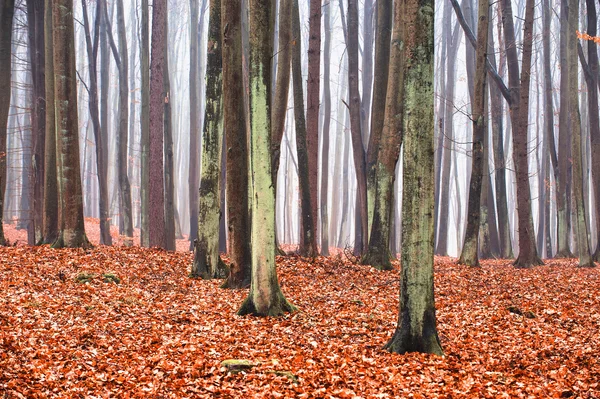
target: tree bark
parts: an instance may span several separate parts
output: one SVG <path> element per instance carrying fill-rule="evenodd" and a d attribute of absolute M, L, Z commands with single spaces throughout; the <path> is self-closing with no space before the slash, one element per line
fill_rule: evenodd
<path fill-rule="evenodd" d="M 141 170 L 141 223 L 140 236 L 141 246 L 150 247 L 149 234 L 149 219 L 150 167 L 149 163 L 150 143 L 150 80 L 149 23 L 148 0 L 141 0 L 141 13 L 142 17 L 141 26 L 141 43 L 140 54 L 141 84 L 141 116 L 140 120 L 141 128 L 140 150 L 141 154 L 140 166 Z"/>
<path fill-rule="evenodd" d="M 198 0 L 190 0 L 190 60 L 189 83 L 189 104 L 190 108 L 189 121 L 190 125 L 189 136 L 189 165 L 188 178 L 189 200 L 190 230 L 189 237 L 191 251 L 194 247 L 194 242 L 198 237 L 198 213 L 199 163 L 197 159 L 199 135 L 199 118 L 198 83 L 199 79 L 198 72 L 198 31 L 199 7 Z"/>
<path fill-rule="evenodd" d="M 165 244 L 165 250 L 176 251 L 175 224 L 174 183 L 174 165 L 172 115 L 168 53 L 167 46 L 165 46 L 163 77 L 164 106 L 163 121 L 164 126 L 163 130 L 164 140 L 163 146 L 164 156 L 164 196 Z M 168 17 L 165 15 L 166 20 L 165 24 L 166 28 L 165 36 L 168 42 Z"/>
<path fill-rule="evenodd" d="M 398 11 L 403 17 L 403 40 L 406 55 L 405 76 L 404 124 L 405 128 L 404 143 L 405 153 L 411 155 L 404 157 L 403 203 L 402 268 L 398 325 L 393 336 L 386 345 L 387 350 L 398 353 L 421 352 L 443 355 L 443 351 L 437 334 L 434 297 L 433 263 L 434 245 L 434 147 L 434 105 L 433 101 L 434 65 L 434 2 L 430 0 L 401 0 L 403 9 Z"/>
<path fill-rule="evenodd" d="M 198 229 L 198 238 L 195 243 L 194 260 L 192 266 L 191 275 L 205 279 L 220 278 L 226 277 L 226 268 L 219 254 L 219 222 L 221 217 L 220 202 L 220 180 L 222 160 L 223 126 L 223 84 L 221 30 L 221 0 L 209 0 L 209 25 L 207 51 L 206 89 L 206 100 L 202 143 L 201 174 L 199 190 Z"/>
<path fill-rule="evenodd" d="M 393 270 L 390 260 L 392 256 L 389 250 L 391 219 L 394 214 L 394 186 L 396 166 L 399 157 L 402 140 L 403 130 L 405 54 L 402 46 L 404 37 L 402 7 L 397 5 L 394 15 L 394 30 L 390 54 L 387 64 L 389 65 L 389 74 L 386 100 L 384 113 L 385 117 L 382 127 L 376 166 L 373 222 L 371 230 L 368 250 L 361 260 L 362 264 L 369 264 L 379 270 Z M 371 133 L 371 137 L 377 133 L 374 129 Z M 373 108 L 375 112 L 375 97 Z M 376 111 L 372 116 L 376 117 Z"/>
<path fill-rule="evenodd" d="M 79 154 L 79 135 L 77 97 L 77 86 L 75 62 L 75 46 L 73 12 L 73 0 L 54 0 L 53 5 L 53 36 L 55 87 L 55 98 L 57 141 L 58 176 L 61 207 L 59 207 L 59 235 L 52 247 L 91 247 L 85 232 L 83 210 L 83 200 L 81 182 Z"/>
<path fill-rule="evenodd" d="M 250 55 L 249 59 L 250 107 L 250 157 L 252 212 L 252 274 L 249 294 L 239 310 L 240 315 L 250 314 L 260 316 L 277 316 L 287 312 L 295 311 L 295 307 L 288 302 L 281 291 L 277 278 L 275 260 L 275 199 L 271 168 L 271 111 L 271 71 L 272 43 L 273 37 L 270 24 L 271 0 L 250 0 L 249 5 L 249 33 Z"/>
<path fill-rule="evenodd" d="M 330 131 L 331 111 L 331 87 L 330 89 L 331 69 L 331 2 L 324 6 L 323 13 L 325 38 L 324 39 L 324 65 L 323 88 L 323 123 L 322 138 L 321 167 L 320 211 L 321 225 L 320 223 L 321 253 L 324 256 L 329 256 L 329 226 L 328 203 L 329 158 Z"/>
<path fill-rule="evenodd" d="M 229 242 L 230 273 L 223 287 L 235 289 L 244 288 L 250 286 L 251 268 L 251 251 L 250 247 L 251 233 L 250 213 L 248 194 L 248 153 L 247 142 L 248 138 L 244 99 L 244 86 L 239 83 L 243 81 L 241 15 L 242 5 L 240 0 L 223 0 L 221 8 L 222 43 L 223 59 L 223 114 L 227 148 L 226 153 L 227 176 L 226 183 L 227 210 Z"/>
<path fill-rule="evenodd" d="M 484 145 L 487 126 L 485 122 L 486 88 L 486 60 L 488 29 L 488 16 L 489 0 L 479 0 L 477 35 L 477 45 L 475 59 L 476 64 L 474 93 L 471 119 L 473 123 L 472 168 L 470 183 L 466 233 L 462 250 L 458 263 L 476 267 L 480 266 L 478 257 L 480 224 L 481 220 L 481 195 L 483 174 L 487 180 L 487 171 L 483 171 L 485 149 Z"/>
<path fill-rule="evenodd" d="M 166 243 L 165 239 L 164 190 L 163 137 L 164 121 L 164 102 L 168 101 L 165 96 L 163 85 L 167 36 L 166 23 L 167 4 L 166 0 L 155 0 L 153 4 L 152 27 L 152 55 L 150 67 L 151 74 L 150 89 L 149 118 L 150 122 L 148 164 L 149 168 L 148 223 L 148 232 L 149 246 L 164 248 Z"/>

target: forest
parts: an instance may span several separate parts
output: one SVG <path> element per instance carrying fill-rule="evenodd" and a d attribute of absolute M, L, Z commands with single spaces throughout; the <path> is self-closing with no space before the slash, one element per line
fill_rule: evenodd
<path fill-rule="evenodd" d="M 597 5 L 592 0 L 39 0 L 0 0 L 0 396 L 8 398 L 548 398 L 600 398 L 600 75 Z"/>

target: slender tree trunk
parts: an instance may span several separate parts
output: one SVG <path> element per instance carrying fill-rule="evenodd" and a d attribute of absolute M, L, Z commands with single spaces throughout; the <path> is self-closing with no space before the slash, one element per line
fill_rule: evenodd
<path fill-rule="evenodd" d="M 199 48 L 198 36 L 199 0 L 190 0 L 190 60 L 189 83 L 189 99 L 190 115 L 189 119 L 190 123 L 189 140 L 190 145 L 189 158 L 188 186 L 189 190 L 189 200 L 190 232 L 189 236 L 190 244 L 190 249 L 193 250 L 194 242 L 198 237 L 198 196 L 199 180 L 198 159 L 197 161 L 199 134 L 199 119 L 198 82 L 199 78 L 198 73 L 198 46 Z"/>
<path fill-rule="evenodd" d="M 313 239 L 314 243 L 314 255 L 318 255 L 317 241 L 318 201 L 319 181 L 318 183 L 319 139 L 318 141 L 319 133 L 320 69 L 321 51 L 321 0 L 311 0 L 309 7 L 309 26 L 308 59 L 307 99 L 306 122 L 306 136 L 308 176 L 311 208 L 310 206 Z"/>
<path fill-rule="evenodd" d="M 329 256 L 329 226 L 328 203 L 329 160 L 330 134 L 331 110 L 331 92 L 330 83 L 331 75 L 330 71 L 331 55 L 331 2 L 324 6 L 323 13 L 325 38 L 324 39 L 324 55 L 323 98 L 323 128 L 322 132 L 321 173 L 320 210 L 321 224 L 320 223 L 321 253 L 324 256 Z"/>
<path fill-rule="evenodd" d="M 358 9 L 356 0 L 348 0 L 348 27 L 347 31 L 348 73 L 350 105 L 350 119 L 353 153 L 357 182 L 357 200 L 358 214 L 360 214 L 360 231 L 355 234 L 355 250 L 359 249 L 361 254 L 367 250 L 368 238 L 368 215 L 367 196 L 366 173 L 366 160 L 361 131 L 361 120 L 360 113 L 361 101 L 358 86 L 359 82 L 358 67 Z"/>
<path fill-rule="evenodd" d="M 385 117 L 382 129 L 380 146 L 377 159 L 375 184 L 376 190 L 374 198 L 375 202 L 372 227 L 369 242 L 369 249 L 361 261 L 381 270 L 393 270 L 390 260 L 389 242 L 391 219 L 394 214 L 394 197 L 393 193 L 396 168 L 402 142 L 403 128 L 404 94 L 405 55 L 403 46 L 403 39 L 406 34 L 403 30 L 403 18 L 402 7 L 397 4 L 394 16 L 394 30 L 389 61 L 388 94 L 385 105 Z M 377 134 L 373 130 L 371 135 Z"/>
<path fill-rule="evenodd" d="M 45 132 L 46 136 L 45 145 L 44 203 L 43 206 L 43 244 L 51 244 L 55 242 L 58 237 L 58 208 L 59 202 L 58 193 L 56 135 L 55 123 L 54 86 L 54 65 L 52 31 L 53 33 L 52 15 L 53 7 L 52 0 L 45 0 L 44 14 L 45 54 L 45 91 L 46 109 Z M 4 125 L 0 124 L 0 128 Z"/>
<path fill-rule="evenodd" d="M 581 119 L 579 105 L 578 59 L 576 55 L 578 39 L 576 31 L 570 28 L 568 32 L 569 62 L 569 69 L 568 73 L 569 83 L 569 110 L 571 134 L 572 160 L 572 192 L 574 203 L 575 225 L 575 233 L 578 247 L 579 263 L 579 267 L 593 267 L 595 266 L 593 261 L 588 239 L 588 227 L 584 203 L 586 196 L 582 180 L 587 179 L 588 174 L 584 172 L 582 165 L 583 157 L 582 159 Z M 569 25 L 579 27 L 579 4 L 578 0 L 569 0 L 569 16 L 568 21 Z M 595 109 L 590 109 L 591 112 L 597 114 L 597 104 Z M 597 93 L 595 84 L 592 89 Z"/>
<path fill-rule="evenodd" d="M 140 236 L 141 246 L 150 247 L 149 234 L 149 214 L 150 170 L 149 163 L 150 141 L 150 81 L 149 20 L 148 0 L 141 0 L 141 13 L 142 17 L 141 28 L 140 66 L 141 72 L 141 137 L 140 141 L 141 159 L 140 163 L 141 173 L 141 223 Z"/>
<path fill-rule="evenodd" d="M 164 75 L 167 34 L 166 23 L 167 4 L 166 0 L 155 0 L 153 4 L 152 27 L 152 55 L 150 68 L 151 72 L 149 114 L 150 122 L 148 162 L 149 166 L 148 227 L 149 246 L 164 248 L 166 243 L 165 239 L 164 190 L 164 171 L 163 156 L 164 102 L 169 100 L 165 98 L 163 79 Z"/>
<path fill-rule="evenodd" d="M 75 65 L 75 46 L 73 12 L 73 0 L 54 0 L 53 5 L 53 30 L 55 85 L 55 99 L 57 138 L 57 147 L 59 190 L 62 205 L 59 209 L 59 235 L 53 246 L 58 247 L 91 247 L 85 233 L 79 154 L 79 134 L 77 100 L 77 85 Z"/>
<path fill-rule="evenodd" d="M 250 56 L 249 62 L 250 102 L 250 157 L 252 212 L 252 276 L 249 294 L 237 314 L 241 315 L 250 314 L 260 316 L 275 316 L 294 311 L 295 307 L 286 300 L 280 288 L 277 278 L 275 260 L 275 199 L 271 168 L 271 105 L 271 71 L 272 43 L 273 37 L 270 24 L 271 0 L 250 0 L 249 32 Z"/>
<path fill-rule="evenodd" d="M 243 81 L 242 58 L 242 46 L 241 15 L 242 5 L 240 0 L 222 0 L 221 13 L 223 64 L 223 114 L 227 148 L 226 154 L 227 174 L 226 187 L 228 228 L 230 247 L 230 274 L 223 287 L 236 289 L 248 287 L 250 283 L 251 271 L 251 251 L 250 247 L 251 229 L 249 214 L 248 187 L 248 167 L 247 128 L 244 99 L 244 86 L 239 83 Z"/>
<path fill-rule="evenodd" d="M 368 145 L 367 156 L 367 199 L 368 207 L 369 233 L 371 229 L 376 198 L 376 173 L 379 145 L 384 125 L 390 56 L 390 41 L 392 29 L 392 19 L 393 13 L 392 0 L 379 0 L 377 3 L 377 21 L 375 39 L 375 66 L 373 88 L 373 94 L 371 110 L 371 128 Z"/>
<path fill-rule="evenodd" d="M 194 260 L 192 266 L 191 275 L 205 279 L 220 278 L 226 277 L 226 268 L 219 255 L 219 221 L 221 217 L 220 202 L 220 180 L 222 160 L 223 126 L 223 80 L 221 34 L 221 0 L 210 0 L 208 41 L 207 50 L 206 99 L 202 144 L 201 173 L 199 191 L 198 238 L 195 243 Z"/>
<path fill-rule="evenodd" d="M 4 246 L 8 244 L 4 235 L 3 222 L 4 205 L 6 188 L 7 168 L 6 156 L 7 150 L 7 131 L 8 115 L 10 107 L 11 87 L 11 48 L 14 7 L 14 0 L 3 0 L 0 4 L 0 68 L 3 72 L 0 76 L 0 176 L 0 245 Z"/>
<path fill-rule="evenodd" d="M 164 111 L 163 124 L 164 122 L 164 144 L 163 148 L 164 154 L 164 209 L 165 231 L 165 250 L 176 251 L 175 225 L 175 200 L 174 185 L 175 183 L 174 166 L 172 116 L 172 110 L 170 88 L 170 81 L 168 55 L 167 46 L 165 46 L 164 64 L 163 73 Z M 165 36 L 168 42 L 168 17 L 164 16 L 167 20 L 165 23 L 166 29 Z"/>
<path fill-rule="evenodd" d="M 487 129 L 485 116 L 487 72 L 486 64 L 488 29 L 488 16 L 489 0 L 479 0 L 477 36 L 477 45 L 475 57 L 476 66 L 475 75 L 475 82 L 472 111 L 473 131 L 472 160 L 472 169 L 470 183 L 466 233 L 462 250 L 458 263 L 475 267 L 479 267 L 478 244 L 479 240 L 480 224 L 482 219 L 481 210 L 481 203 L 482 181 L 483 177 L 487 178 L 487 171 L 483 171 L 485 150 L 484 146 Z M 485 221 L 488 215 L 483 215 Z"/>
<path fill-rule="evenodd" d="M 433 263 L 434 245 L 434 117 L 433 89 L 434 75 L 434 17 L 433 13 L 434 5 L 432 0 L 403 0 L 401 13 L 403 18 L 404 40 L 407 59 L 405 70 L 405 114 L 404 158 L 403 203 L 403 217 L 402 274 L 400 288 L 400 300 L 398 324 L 394 335 L 385 346 L 390 352 L 403 353 L 415 351 L 442 355 L 443 351 L 437 334 L 434 297 Z"/>

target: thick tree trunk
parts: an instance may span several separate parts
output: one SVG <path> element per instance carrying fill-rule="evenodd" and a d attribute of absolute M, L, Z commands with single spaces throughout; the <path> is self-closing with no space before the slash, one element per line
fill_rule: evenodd
<path fill-rule="evenodd" d="M 404 42 L 406 54 L 405 79 L 404 124 L 405 128 L 404 145 L 406 156 L 404 157 L 403 202 L 402 273 L 400 291 L 400 300 L 398 324 L 395 333 L 386 346 L 389 351 L 398 353 L 417 352 L 433 353 L 439 355 L 443 354 L 436 327 L 434 296 L 433 263 L 434 245 L 434 121 L 434 105 L 433 100 L 434 66 L 434 5 L 432 0 L 405 0 L 396 5 L 402 4 L 403 9 L 398 11 L 403 16 Z"/>
<path fill-rule="evenodd" d="M 85 233 L 79 154 L 79 134 L 77 100 L 77 85 L 75 65 L 75 46 L 73 12 L 73 0 L 54 0 L 53 5 L 53 34 L 55 85 L 55 99 L 57 138 L 58 175 L 60 198 L 62 205 L 59 209 L 59 236 L 52 246 L 57 247 L 91 247 Z"/>
<path fill-rule="evenodd" d="M 52 23 L 52 10 L 53 12 L 52 0 L 45 0 L 44 17 L 45 51 L 45 73 L 46 109 L 45 132 L 46 136 L 45 145 L 45 164 L 44 187 L 43 222 L 43 233 L 42 244 L 52 244 L 58 237 L 58 207 L 59 203 L 58 192 L 56 139 L 55 118 L 54 93 L 54 68 L 53 45 L 52 34 L 53 30 Z"/>
<path fill-rule="evenodd" d="M 362 264 L 368 264 L 380 270 L 393 270 L 390 260 L 392 256 L 389 250 L 391 219 L 394 214 L 394 186 L 396 166 L 400 153 L 403 131 L 405 54 L 402 46 L 404 37 L 402 7 L 397 5 L 394 14 L 394 30 L 389 60 L 389 74 L 386 100 L 384 113 L 385 117 L 382 129 L 376 165 L 375 180 L 375 187 L 373 220 L 370 235 L 368 250 L 361 260 Z M 374 129 L 371 133 L 371 137 L 377 133 Z M 375 97 L 373 107 L 375 111 Z M 382 11 L 390 12 L 390 9 Z M 376 111 L 372 116 L 376 117 Z"/>
<path fill-rule="evenodd" d="M 141 170 L 141 223 L 140 236 L 141 246 L 150 247 L 149 234 L 149 214 L 150 170 L 149 163 L 150 141 L 150 81 L 149 20 L 148 0 L 141 0 L 141 16 L 142 14 L 141 29 L 140 65 L 141 73 L 141 116 L 140 120 L 141 126 L 140 153 L 141 152 L 140 166 Z"/>
<path fill-rule="evenodd" d="M 277 278 L 275 260 L 275 195 L 272 181 L 271 162 L 271 120 L 270 116 L 271 98 L 271 79 L 272 33 L 270 27 L 271 0 L 250 0 L 249 32 L 250 56 L 249 60 L 250 102 L 250 157 L 252 212 L 252 276 L 249 294 L 237 314 L 241 315 L 250 314 L 260 316 L 276 316 L 296 309 L 286 300 L 280 288 Z"/>
<path fill-rule="evenodd" d="M 309 158 L 306 134 L 306 124 L 304 110 L 303 88 L 301 64 L 301 35 L 299 13 L 298 0 L 294 0 L 292 15 L 292 34 L 293 38 L 292 53 L 292 65 L 294 108 L 296 132 L 296 143 L 298 158 L 298 172 L 301 206 L 301 214 L 302 222 L 299 248 L 299 252 L 302 256 L 313 257 L 318 255 L 314 217 L 317 213 L 312 211 L 313 204 L 311 200 L 310 190 L 309 169 Z"/>
<path fill-rule="evenodd" d="M 149 115 L 150 122 L 148 162 L 149 166 L 148 229 L 149 246 L 165 248 L 164 183 L 164 171 L 163 156 L 164 102 L 168 101 L 165 97 L 163 80 L 164 75 L 167 34 L 166 23 L 167 4 L 166 0 L 155 0 L 153 4 L 152 27 L 152 55 L 150 68 L 151 72 Z"/>
<path fill-rule="evenodd" d="M 202 142 L 201 174 L 199 190 L 198 231 L 198 238 L 195 244 L 194 258 L 191 273 L 192 277 L 200 277 L 204 279 L 221 278 L 226 277 L 226 268 L 219 254 L 219 222 L 221 217 L 220 202 L 220 180 L 222 160 L 223 126 L 223 85 L 221 31 L 221 0 L 210 0 L 206 82 L 206 101 Z"/>
<path fill-rule="evenodd" d="M 236 289 L 248 287 L 250 283 L 251 271 L 251 250 L 250 245 L 251 237 L 250 212 L 248 196 L 248 167 L 247 128 L 244 99 L 243 75 L 242 64 L 242 46 L 241 15 L 242 5 L 240 0 L 223 0 L 221 10 L 223 65 L 223 106 L 224 128 L 226 136 L 226 161 L 227 177 L 226 181 L 227 211 L 229 242 L 230 274 L 223 287 Z"/>
<path fill-rule="evenodd" d="M 44 57 L 44 0 L 27 0 L 29 50 L 32 81 L 32 109 L 31 126 L 33 142 L 33 160 L 32 165 L 34 178 L 33 187 L 33 215 L 34 243 L 40 243 L 43 235 L 43 224 L 42 220 L 44 188 L 44 170 L 45 164 L 44 160 L 45 138 L 45 106 Z"/>
<path fill-rule="evenodd" d="M 367 199 L 368 207 L 369 233 L 371 229 L 376 198 L 376 173 L 379 145 L 384 127 L 389 66 L 390 60 L 390 41 L 392 29 L 392 19 L 393 13 L 392 0 L 381 0 L 377 2 L 377 21 L 375 39 L 375 58 L 373 90 L 373 94 L 371 110 L 371 126 L 368 145 L 366 162 L 367 174 Z"/>
<path fill-rule="evenodd" d="M 349 97 L 350 119 L 353 155 L 357 181 L 357 215 L 360 214 L 360 231 L 355 232 L 355 249 L 362 253 L 367 250 L 368 238 L 368 214 L 367 193 L 366 170 L 366 159 L 361 131 L 361 100 L 358 85 L 359 85 L 358 64 L 358 9 L 356 0 L 348 0 L 348 25 L 347 34 L 348 38 L 347 42 L 348 62 Z"/>
<path fill-rule="evenodd" d="M 0 68 L 3 72 L 0 76 L 0 176 L 0 245 L 6 245 L 9 243 L 5 240 L 3 225 L 3 218 L 7 176 L 7 164 L 6 160 L 7 146 L 7 131 L 8 115 L 10 106 L 11 88 L 11 48 L 14 7 L 14 0 L 3 0 L 0 4 Z"/>
<path fill-rule="evenodd" d="M 475 267 L 479 266 L 478 246 L 481 217 L 481 203 L 482 181 L 483 177 L 487 178 L 487 171 L 483 171 L 485 150 L 484 146 L 487 129 L 485 116 L 487 72 L 486 64 L 488 29 L 488 16 L 489 0 L 479 0 L 477 36 L 477 45 L 475 57 L 476 66 L 474 91 L 472 111 L 473 130 L 472 161 L 472 169 L 470 183 L 466 233 L 462 250 L 458 263 Z M 484 215 L 485 221 L 488 215 Z"/>

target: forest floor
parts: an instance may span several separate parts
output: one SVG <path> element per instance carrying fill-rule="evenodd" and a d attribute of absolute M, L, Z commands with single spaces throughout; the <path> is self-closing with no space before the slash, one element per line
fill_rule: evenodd
<path fill-rule="evenodd" d="M 320 258 L 310 261 L 292 256 L 278 259 L 278 273 L 283 292 L 300 311 L 280 318 L 239 317 L 235 313 L 248 292 L 219 289 L 220 281 L 195 280 L 187 277 L 192 259 L 190 252 L 168 252 L 148 249 L 98 246 L 90 251 L 21 246 L 0 248 L 0 398 L 84 397 L 89 398 L 409 398 L 548 398 L 553 397 L 600 398 L 600 269 L 578 269 L 574 260 L 552 261 L 530 270 L 515 270 L 508 261 L 485 261 L 479 270 L 457 265 L 449 258 L 436 258 L 435 275 L 438 330 L 446 356 L 391 354 L 381 349 L 395 330 L 398 310 L 399 267 L 386 273 L 351 263 L 343 257 Z M 255 366 L 236 373 L 221 364 L 227 359 L 246 359 Z"/>

